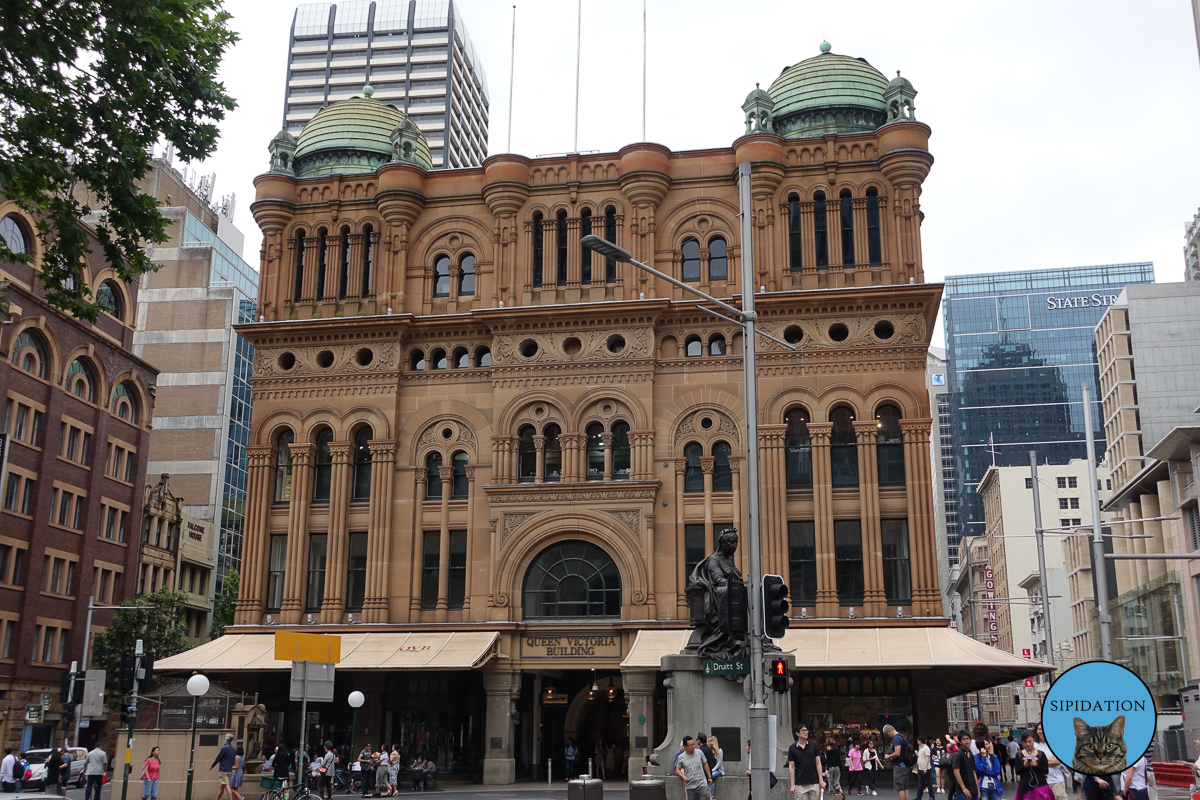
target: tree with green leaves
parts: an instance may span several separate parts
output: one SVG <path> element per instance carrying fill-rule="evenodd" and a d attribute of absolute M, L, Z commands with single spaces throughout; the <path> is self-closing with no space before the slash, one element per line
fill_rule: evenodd
<path fill-rule="evenodd" d="M 0 193 L 35 218 L 42 246 L 41 277 L 47 302 L 79 318 L 94 321 L 99 309 L 82 279 L 89 249 L 86 232 L 76 224 L 80 218 L 102 210 L 94 226 L 105 259 L 120 279 L 130 283 L 156 268 L 143 249 L 146 244 L 166 242 L 166 221 L 153 198 L 139 192 L 137 183 L 150 171 L 150 149 L 162 140 L 173 144 L 182 159 L 203 160 L 216 149 L 219 122 L 236 104 L 215 76 L 223 53 L 238 37 L 227 25 L 230 16 L 218 0 L 5 0 L 0 5 Z M 0 260 L 31 263 L 31 256 L 13 253 L 0 238 Z"/>
<path fill-rule="evenodd" d="M 210 639 L 216 639 L 223 635 L 227 626 L 233 624 L 234 614 L 239 592 L 240 576 L 236 570 L 231 570 L 224 580 L 221 593 L 214 599 L 213 618 L 209 635 Z"/>
<path fill-rule="evenodd" d="M 178 654 L 193 646 L 188 639 L 185 610 L 187 594 L 164 587 L 157 592 L 128 599 L 122 602 L 123 608 L 115 612 L 106 630 L 94 635 L 92 662 L 96 668 L 107 670 L 110 686 L 115 678 L 121 653 L 135 651 L 136 640 L 143 639 L 143 650 L 159 659 Z M 148 610 L 133 608 L 138 606 L 150 606 Z"/>

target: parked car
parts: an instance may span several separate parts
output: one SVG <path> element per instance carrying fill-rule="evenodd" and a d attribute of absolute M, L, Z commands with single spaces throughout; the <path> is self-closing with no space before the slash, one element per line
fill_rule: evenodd
<path fill-rule="evenodd" d="M 25 757 L 29 765 L 24 777 L 22 788 L 26 790 L 36 788 L 45 791 L 47 788 L 45 784 L 45 763 L 50 754 L 51 749 L 26 750 Z M 69 748 L 71 758 L 69 783 L 73 783 L 77 788 L 83 786 L 85 779 L 85 771 L 87 751 L 83 748 Z"/>

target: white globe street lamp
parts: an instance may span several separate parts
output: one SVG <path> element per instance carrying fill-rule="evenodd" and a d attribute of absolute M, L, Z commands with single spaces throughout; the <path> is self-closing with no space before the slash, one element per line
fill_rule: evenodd
<path fill-rule="evenodd" d="M 185 800 L 191 800 L 192 796 L 194 769 L 194 756 L 196 740 L 196 731 L 197 725 L 196 721 L 197 703 L 198 698 L 206 694 L 210 687 L 210 681 L 205 675 L 197 673 L 190 677 L 186 684 L 187 691 L 193 697 L 191 735 L 191 747 L 187 777 Z"/>

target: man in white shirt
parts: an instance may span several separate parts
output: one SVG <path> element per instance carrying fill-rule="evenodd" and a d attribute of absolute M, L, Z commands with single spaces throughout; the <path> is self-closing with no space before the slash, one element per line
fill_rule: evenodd
<path fill-rule="evenodd" d="M 1149 796 L 1148 792 L 1146 771 L 1148 762 L 1147 757 L 1143 755 L 1127 769 L 1123 775 L 1122 787 L 1128 800 L 1148 800 Z"/>
<path fill-rule="evenodd" d="M 1017 766 L 1019 763 L 1019 753 L 1020 747 L 1011 734 L 1008 738 L 1006 746 L 1008 753 L 1008 763 L 1011 771 L 1012 777 L 1015 781 Z M 1048 758 L 1049 754 L 1047 750 Z"/>
<path fill-rule="evenodd" d="M 0 785 L 5 793 L 14 793 L 16 789 L 14 774 L 14 770 L 17 760 L 11 748 L 6 748 L 4 757 L 0 764 Z"/>
<path fill-rule="evenodd" d="M 925 790 L 929 789 L 930 800 L 935 800 L 936 786 L 930 763 L 931 753 L 928 741 L 924 739 L 918 739 L 919 748 L 917 752 L 917 766 L 918 786 L 916 800 L 922 800 Z"/>
<path fill-rule="evenodd" d="M 85 767 L 85 776 L 86 782 L 84 800 L 91 800 L 94 796 L 95 800 L 100 800 L 101 790 L 103 783 L 103 777 L 107 769 L 108 756 L 98 743 L 87 753 Z"/>

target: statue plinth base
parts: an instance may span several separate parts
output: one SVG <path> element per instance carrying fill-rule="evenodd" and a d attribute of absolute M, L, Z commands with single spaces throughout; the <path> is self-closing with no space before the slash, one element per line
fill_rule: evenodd
<path fill-rule="evenodd" d="M 653 751 L 660 766 L 650 768 L 653 774 L 666 777 L 667 800 L 684 800 L 683 782 L 675 775 L 673 760 L 684 735 L 695 736 L 700 730 L 710 735 L 716 734 L 723 752 L 726 777 L 716 779 L 717 800 L 743 800 L 749 795 L 749 778 L 744 777 L 750 763 L 744 748 L 749 736 L 749 709 L 752 701 L 750 676 L 746 674 L 741 682 L 703 673 L 703 661 L 693 652 L 663 656 L 660 663 L 667 689 L 667 738 Z M 776 747 L 772 757 L 773 771 L 779 782 L 770 795 L 773 800 L 785 800 L 788 796 L 786 751 L 792 740 L 791 695 L 771 692 L 766 669 L 763 677 L 768 679 L 765 696 L 768 713 L 776 717 Z M 788 660 L 789 673 L 795 664 L 792 655 L 772 655 Z"/>

